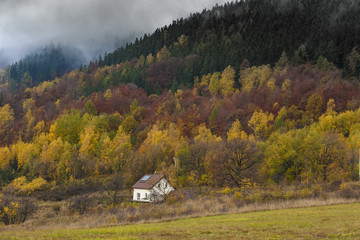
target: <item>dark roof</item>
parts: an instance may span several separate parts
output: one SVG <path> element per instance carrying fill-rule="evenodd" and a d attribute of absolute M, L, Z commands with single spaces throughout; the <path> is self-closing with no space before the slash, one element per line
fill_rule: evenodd
<path fill-rule="evenodd" d="M 143 189 L 150 189 L 164 177 L 164 175 L 162 174 L 146 174 L 132 186 L 132 188 Z"/>

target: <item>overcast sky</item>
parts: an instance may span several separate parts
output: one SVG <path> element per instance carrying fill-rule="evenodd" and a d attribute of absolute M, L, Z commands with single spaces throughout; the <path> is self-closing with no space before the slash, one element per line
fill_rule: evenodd
<path fill-rule="evenodd" d="M 217 3 L 221 5 L 229 0 L 0 0 L 0 66 L 17 60 L 33 49 L 51 43 L 75 46 L 81 49 L 87 58 L 92 58 L 97 54 L 106 51 L 110 51 L 119 46 L 122 40 L 141 36 L 145 33 L 151 33 L 157 28 L 170 24 L 173 20 L 188 16 L 192 13 L 201 11 L 205 8 L 210 9 Z"/>

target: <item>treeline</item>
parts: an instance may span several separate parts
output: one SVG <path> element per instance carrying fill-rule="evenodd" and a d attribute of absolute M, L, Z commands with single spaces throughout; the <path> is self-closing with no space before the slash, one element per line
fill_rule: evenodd
<path fill-rule="evenodd" d="M 223 70 L 227 65 L 239 66 L 243 59 L 247 59 L 254 65 L 260 65 L 267 64 L 274 65 L 283 51 L 287 54 L 294 65 L 302 64 L 308 61 L 316 62 L 319 57 L 323 57 L 340 68 L 345 68 L 345 75 L 359 77 L 360 71 L 359 54 L 355 53 L 360 41 L 360 21 L 358 17 L 360 14 L 359 1 L 339 0 L 304 1 L 292 0 L 282 1 L 278 0 L 272 1 L 251 0 L 247 1 L 238 1 L 215 7 L 211 10 L 205 10 L 201 13 L 196 13 L 185 19 L 180 19 L 167 26 L 158 29 L 152 34 L 147 34 L 122 48 L 118 49 L 99 58 L 99 65 L 102 66 L 115 64 L 150 54 L 154 55 L 165 46 L 169 49 L 172 57 L 182 57 L 196 53 L 200 58 L 199 68 L 195 75 L 204 74 Z M 355 57 L 355 61 L 348 61 L 348 55 Z"/>
<path fill-rule="evenodd" d="M 181 86 L 191 87 L 195 77 L 222 70 L 230 65 L 235 67 L 238 75 L 238 68 L 246 58 L 250 64 L 257 66 L 267 64 L 274 66 L 284 52 L 292 66 L 296 66 L 310 61 L 314 64 L 324 59 L 342 70 L 345 77 L 359 80 L 360 74 L 360 56 L 358 48 L 360 37 L 359 2 L 346 0 L 316 1 L 318 2 L 290 0 L 282 1 L 278 0 L 272 1 L 250 0 L 248 1 L 238 1 L 215 7 L 211 10 L 205 10 L 201 13 L 196 13 L 185 19 L 178 19 L 168 26 L 157 29 L 154 33 L 145 35 L 131 43 L 110 53 L 106 53 L 95 62 L 89 64 L 101 67 L 119 64 L 127 64 L 131 70 L 125 77 L 118 76 L 116 81 L 112 80 L 104 82 L 97 86 L 88 83 L 87 96 L 94 91 L 102 90 L 121 82 L 132 82 L 144 89 L 149 93 L 160 93 L 164 89 Z M 30 55 L 9 67 L 3 79 L 9 82 L 11 90 L 35 86 L 44 81 L 49 81 L 80 65 L 79 54 L 72 49 L 50 45 L 38 53 Z M 161 75 L 160 83 L 156 87 L 153 78 Z M 134 69 L 132 64 L 138 60 L 142 62 Z"/>
<path fill-rule="evenodd" d="M 323 64 L 313 65 L 309 64 L 292 67 L 287 64 L 281 66 L 280 61 L 274 69 L 268 65 L 254 66 L 243 64 L 236 75 L 236 68 L 229 66 L 219 72 L 215 72 L 194 78 L 194 88 L 165 91 L 159 95 L 150 95 L 132 83 L 122 84 L 85 96 L 89 82 L 94 84 L 105 79 L 118 79 L 132 71 L 126 63 L 100 68 L 92 66 L 83 71 L 75 70 L 51 82 L 45 82 L 36 87 L 25 89 L 22 101 L 15 101 L 9 94 L 5 99 L 6 104 L 0 108 L 1 140 L 3 145 L 0 149 L 1 184 L 5 185 L 13 181 L 18 182 L 20 176 L 25 189 L 33 189 L 39 182 L 42 187 L 47 181 L 62 184 L 71 183 L 73 178 L 78 179 L 121 173 L 129 186 L 143 174 L 156 171 L 166 173 L 176 186 L 242 186 L 250 181 L 265 184 L 281 183 L 346 181 L 357 178 L 357 150 L 360 144 L 359 111 L 360 102 L 358 87 L 343 78 L 340 70 L 322 70 Z M 139 59 L 133 62 L 133 68 L 143 61 Z M 175 168 L 174 157 L 180 164 Z"/>
<path fill-rule="evenodd" d="M 48 81 L 64 74 L 69 71 L 78 67 L 83 59 L 81 59 L 81 52 L 78 50 L 63 46 L 50 44 L 51 45 L 45 47 L 34 53 L 28 55 L 19 61 L 14 63 L 7 68 L 4 76 L 3 77 L 3 82 L 8 82 L 9 88 L 13 91 L 22 88 L 33 87 L 44 81 Z"/>

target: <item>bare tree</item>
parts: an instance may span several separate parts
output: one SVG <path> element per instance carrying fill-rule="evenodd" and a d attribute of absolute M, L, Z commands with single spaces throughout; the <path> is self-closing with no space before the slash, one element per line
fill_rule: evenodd
<path fill-rule="evenodd" d="M 120 191 L 123 189 L 124 181 L 123 177 L 121 173 L 116 173 L 107 179 L 104 184 L 104 189 L 109 197 L 111 198 L 111 202 L 113 205 L 117 205 L 119 201 L 120 195 Z"/>
<path fill-rule="evenodd" d="M 251 178 L 255 170 L 254 166 L 261 160 L 261 153 L 256 146 L 256 142 L 245 139 L 233 139 L 225 143 L 224 147 L 225 153 L 224 165 L 225 169 L 225 177 L 231 182 L 240 187 L 244 178 Z"/>

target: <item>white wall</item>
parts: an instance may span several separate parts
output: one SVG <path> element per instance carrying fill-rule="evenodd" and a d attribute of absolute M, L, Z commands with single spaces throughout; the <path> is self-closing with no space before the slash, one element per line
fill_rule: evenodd
<path fill-rule="evenodd" d="M 160 195 L 160 196 L 164 196 L 168 194 L 172 191 L 174 190 L 174 189 L 165 178 L 162 178 L 153 188 L 152 190 L 156 193 Z"/>
<path fill-rule="evenodd" d="M 134 189 L 133 192 L 133 200 L 135 201 L 139 201 L 137 198 L 137 194 L 140 193 L 140 201 L 148 202 L 150 202 L 150 190 L 144 189 Z M 145 199 L 145 195 L 147 194 L 147 199 Z"/>

